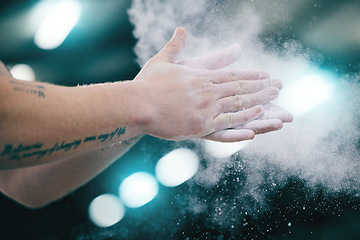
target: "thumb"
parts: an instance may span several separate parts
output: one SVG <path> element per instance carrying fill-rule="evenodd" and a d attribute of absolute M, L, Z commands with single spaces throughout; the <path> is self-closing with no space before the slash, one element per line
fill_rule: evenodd
<path fill-rule="evenodd" d="M 187 34 L 185 29 L 181 27 L 178 27 L 175 31 L 175 32 L 171 39 L 161 51 L 157 54 L 157 58 L 167 62 L 175 62 L 176 59 L 180 53 L 181 53 L 185 46 L 186 42 Z"/>

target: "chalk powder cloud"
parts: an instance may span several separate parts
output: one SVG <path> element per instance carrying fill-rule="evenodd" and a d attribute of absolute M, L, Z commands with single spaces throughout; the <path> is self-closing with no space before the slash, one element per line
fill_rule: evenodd
<path fill-rule="evenodd" d="M 269 194 L 284 186 L 290 179 L 300 179 L 310 191 L 321 187 L 329 195 L 343 192 L 356 197 L 360 192 L 360 157 L 358 148 L 359 134 L 359 74 L 341 76 L 336 79 L 331 98 L 320 106 L 295 119 L 293 123 L 287 125 L 280 131 L 258 136 L 244 148 L 230 157 L 221 158 L 213 156 L 206 151 L 203 141 L 195 141 L 196 150 L 203 159 L 203 166 L 189 183 L 189 191 L 186 197 L 186 210 L 197 214 L 207 211 L 211 223 L 232 228 L 234 222 L 242 221 L 245 225 L 244 216 L 250 215 L 254 217 L 270 207 L 267 203 Z M 134 34 L 138 40 L 135 50 L 140 65 L 144 64 L 149 58 L 158 52 L 171 37 L 175 28 L 181 26 L 188 30 L 188 43 L 182 57 L 184 58 L 208 54 L 234 43 L 238 43 L 242 49 L 242 54 L 239 60 L 229 67 L 244 70 L 263 70 L 269 72 L 272 77 L 281 79 L 284 84 L 284 89 L 305 76 L 318 71 L 322 60 L 319 54 L 303 48 L 299 42 L 290 40 L 280 44 L 268 39 L 265 45 L 259 36 L 273 26 L 267 21 L 266 14 L 276 8 L 277 0 L 254 9 L 254 4 L 225 1 L 221 4 L 216 1 L 192 0 L 175 1 L 149 0 L 134 0 L 129 11 L 130 18 L 135 27 Z M 287 14 L 276 17 L 285 25 L 292 20 Z"/>

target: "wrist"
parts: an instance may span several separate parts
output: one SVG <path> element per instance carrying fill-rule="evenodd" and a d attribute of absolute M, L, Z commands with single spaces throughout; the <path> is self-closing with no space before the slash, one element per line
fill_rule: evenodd
<path fill-rule="evenodd" d="M 132 81 L 126 81 L 117 83 L 117 87 L 115 93 L 117 97 L 114 99 L 117 99 L 115 103 L 119 110 L 118 115 L 115 119 L 125 122 L 129 129 L 131 129 L 133 133 L 132 136 L 140 136 L 148 134 L 148 129 L 154 124 L 155 120 L 153 108 L 149 102 L 149 100 L 146 96 L 147 89 L 143 81 L 138 81 L 134 80 Z"/>

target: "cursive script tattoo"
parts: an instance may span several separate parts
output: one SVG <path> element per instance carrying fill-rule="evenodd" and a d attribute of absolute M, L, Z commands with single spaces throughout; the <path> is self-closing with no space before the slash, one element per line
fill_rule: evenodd
<path fill-rule="evenodd" d="M 20 160 L 32 157 L 42 158 L 46 156 L 49 156 L 55 152 L 61 151 L 66 152 L 73 150 L 77 148 L 82 144 L 89 142 L 94 142 L 99 141 L 102 143 L 106 141 L 110 141 L 115 138 L 119 138 L 121 135 L 125 134 L 126 128 L 124 127 L 118 127 L 113 132 L 97 135 L 89 136 L 84 139 L 77 139 L 70 141 L 64 141 L 55 143 L 51 148 L 44 148 L 42 143 L 37 143 L 30 145 L 20 144 L 14 147 L 13 144 L 6 144 L 0 156 L 3 157 L 8 157 L 8 160 L 16 160 L 20 161 Z"/>

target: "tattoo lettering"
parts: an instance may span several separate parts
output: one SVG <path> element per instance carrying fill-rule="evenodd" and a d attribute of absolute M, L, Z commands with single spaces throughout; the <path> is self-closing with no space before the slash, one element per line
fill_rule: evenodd
<path fill-rule="evenodd" d="M 99 141 L 100 139 L 102 143 L 103 142 L 107 140 L 108 137 L 110 141 L 111 139 L 112 141 L 112 139 L 115 135 L 116 134 L 118 138 L 123 134 L 125 133 L 125 128 L 117 128 L 114 132 L 100 135 L 98 137 Z"/>
<path fill-rule="evenodd" d="M 96 135 L 94 136 L 86 137 L 84 141 L 84 143 L 87 142 L 91 141 L 95 141 L 96 139 Z"/>
<path fill-rule="evenodd" d="M 53 151 L 58 151 L 64 149 L 65 152 L 69 151 L 71 148 L 75 149 L 81 144 L 81 140 L 74 140 L 74 141 L 67 143 L 66 144 L 63 140 L 60 146 L 57 142 L 54 146 L 54 147 L 49 150 L 52 154 Z"/>
<path fill-rule="evenodd" d="M 5 145 L 3 152 L 2 151 L 1 156 L 8 155 L 12 156 L 14 158 L 18 158 L 21 154 L 23 152 L 30 151 L 36 149 L 41 149 L 43 145 L 42 143 L 37 143 L 33 145 L 28 145 L 18 144 L 20 145 L 16 148 L 13 148 L 13 146 L 11 144 Z"/>
<path fill-rule="evenodd" d="M 19 161 L 25 158 L 34 157 L 41 158 L 47 155 L 49 156 L 55 152 L 61 151 L 66 152 L 78 148 L 82 143 L 91 142 L 98 140 L 102 143 L 106 141 L 106 140 L 110 141 L 116 136 L 118 138 L 125 133 L 126 130 L 125 127 L 119 127 L 114 132 L 86 137 L 84 140 L 80 139 L 77 139 L 69 142 L 63 141 L 60 143 L 55 143 L 53 147 L 43 149 L 43 143 L 37 143 L 32 145 L 28 145 L 20 144 L 16 147 L 11 144 L 6 144 L 0 156 L 7 156 L 9 160 L 17 160 Z"/>
<path fill-rule="evenodd" d="M 118 132 L 116 134 L 118 138 L 125 133 L 126 130 L 125 127 L 121 127 L 123 128 L 120 128 Z"/>
<path fill-rule="evenodd" d="M 11 80 L 10 79 L 10 83 L 15 85 L 14 87 L 14 91 L 22 92 L 31 94 L 36 95 L 40 98 L 45 98 L 45 94 L 44 91 L 46 90 L 44 86 L 40 85 L 35 85 L 29 84 L 25 82 L 19 82 Z"/>

